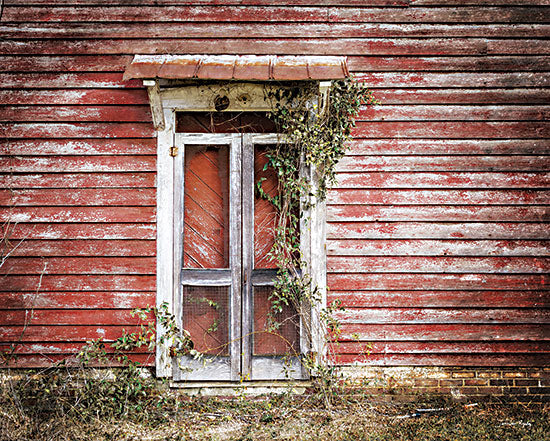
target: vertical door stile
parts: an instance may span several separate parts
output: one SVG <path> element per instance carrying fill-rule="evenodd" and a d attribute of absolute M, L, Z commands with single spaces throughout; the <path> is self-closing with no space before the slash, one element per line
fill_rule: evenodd
<path fill-rule="evenodd" d="M 231 379 L 237 382 L 241 373 L 241 353 L 243 352 L 241 339 L 242 331 L 241 287 L 242 285 L 242 254 L 241 231 L 242 215 L 241 211 L 242 197 L 241 189 L 242 173 L 242 161 L 243 149 L 240 135 L 232 135 L 231 139 L 230 158 L 230 250 L 231 286 L 230 290 L 231 296 L 231 322 L 230 343 L 231 365 Z"/>
<path fill-rule="evenodd" d="M 173 173 L 174 191 L 173 196 L 174 218 L 173 249 L 173 262 L 174 267 L 173 272 L 173 284 L 174 288 L 173 295 L 174 314 L 176 318 L 176 324 L 179 329 L 183 329 L 183 318 L 182 320 L 183 306 L 181 280 L 183 265 L 183 256 L 184 212 L 184 176 L 183 169 L 185 150 L 185 145 L 181 142 L 181 138 L 176 134 L 174 137 L 174 146 L 179 146 L 179 153 L 173 157 Z M 181 373 L 178 364 L 177 359 L 173 364 L 173 374 L 176 381 L 179 379 Z"/>
<path fill-rule="evenodd" d="M 254 150 L 251 135 L 247 134 L 242 134 L 243 158 L 242 162 L 243 166 L 242 181 L 242 248 L 243 274 L 242 303 L 242 345 L 243 349 L 242 353 L 243 357 L 242 376 L 247 379 L 251 379 L 252 373 L 253 310 L 253 289 L 252 282 L 254 230 Z"/>
<path fill-rule="evenodd" d="M 311 246 L 312 234 L 314 226 L 312 223 L 312 204 L 316 202 L 314 196 L 303 196 L 300 202 L 300 247 L 301 259 L 307 263 L 305 270 L 311 276 L 313 276 L 311 262 L 312 253 Z M 311 315 L 312 311 L 311 300 L 303 300 L 301 306 L 302 314 L 300 314 L 300 354 L 308 354 L 311 350 L 311 344 L 313 333 Z M 305 164 L 304 158 L 301 158 L 300 177 L 304 178 L 312 185 L 311 192 L 314 194 L 317 190 L 313 180 L 313 167 Z M 301 365 L 302 374 L 306 379 L 309 375 L 303 364 Z M 316 286 L 310 280 L 310 289 L 315 290 Z"/>

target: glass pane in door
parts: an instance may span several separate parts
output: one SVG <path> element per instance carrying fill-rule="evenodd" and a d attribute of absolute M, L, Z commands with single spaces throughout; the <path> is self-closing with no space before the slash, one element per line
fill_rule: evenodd
<path fill-rule="evenodd" d="M 184 184 L 184 221 L 183 244 L 183 268 L 229 268 L 229 147 L 225 145 L 185 145 Z"/>

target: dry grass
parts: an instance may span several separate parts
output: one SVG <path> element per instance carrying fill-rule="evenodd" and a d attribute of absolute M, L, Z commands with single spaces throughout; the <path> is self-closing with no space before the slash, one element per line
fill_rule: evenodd
<path fill-rule="evenodd" d="M 33 378 L 30 374 L 21 375 L 18 380 L 3 380 L 0 398 L 0 440 L 98 440 L 318 440 L 322 441 L 401 440 L 550 440 L 550 425 L 547 408 L 500 404 L 453 402 L 448 400 L 423 398 L 411 403 L 397 403 L 377 402 L 375 398 L 359 394 L 348 396 L 336 393 L 331 398 L 331 406 L 327 409 L 325 398 L 314 392 L 306 395 L 283 394 L 253 398 L 241 396 L 232 399 L 189 397 L 173 393 L 150 380 L 139 380 L 141 394 L 124 394 L 125 388 L 112 388 L 108 382 L 86 380 L 88 384 L 49 372 L 47 376 Z"/>

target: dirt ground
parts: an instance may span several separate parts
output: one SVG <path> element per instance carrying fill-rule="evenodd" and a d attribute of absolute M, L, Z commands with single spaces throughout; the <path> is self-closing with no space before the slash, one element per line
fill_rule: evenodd
<path fill-rule="evenodd" d="M 258 397 L 208 398 L 177 396 L 144 402 L 115 415 L 111 414 L 99 404 L 82 407 L 82 412 L 77 410 L 79 402 L 67 402 L 67 411 L 63 414 L 55 404 L 45 407 L 40 405 L 42 398 L 14 401 L 5 393 L 0 406 L 0 441 L 45 440 L 140 440 L 305 440 L 336 441 L 385 440 L 550 440 L 550 409 L 542 405 L 524 405 L 467 401 L 458 402 L 439 398 L 419 398 L 410 403 L 393 402 L 363 395 L 326 397 L 313 393 L 306 395 L 283 394 Z"/>

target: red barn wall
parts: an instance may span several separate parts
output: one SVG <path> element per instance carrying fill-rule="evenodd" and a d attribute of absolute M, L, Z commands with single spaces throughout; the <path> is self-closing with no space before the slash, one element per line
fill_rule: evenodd
<path fill-rule="evenodd" d="M 363 110 L 349 154 L 338 166 L 338 183 L 328 196 L 328 272 L 329 300 L 341 299 L 347 310 L 338 314 L 343 324 L 342 343 L 334 348 L 341 363 L 363 360 L 364 342 L 374 342 L 367 362 L 382 365 L 550 365 L 548 222 L 550 61 L 550 10 L 545 0 L 320 0 L 166 0 L 137 2 L 93 0 L 6 0 L 0 23 L 0 166 L 0 217 L 13 245 L 20 244 L 0 270 L 0 339 L 6 343 L 19 341 L 19 365 L 38 366 L 63 357 L 91 338 L 114 338 L 136 321 L 129 311 L 155 303 L 155 139 L 146 92 L 139 81 L 122 82 L 122 72 L 134 54 L 174 53 L 347 55 L 350 70 L 369 86 L 384 105 Z M 152 364 L 145 353 L 137 358 Z"/>

